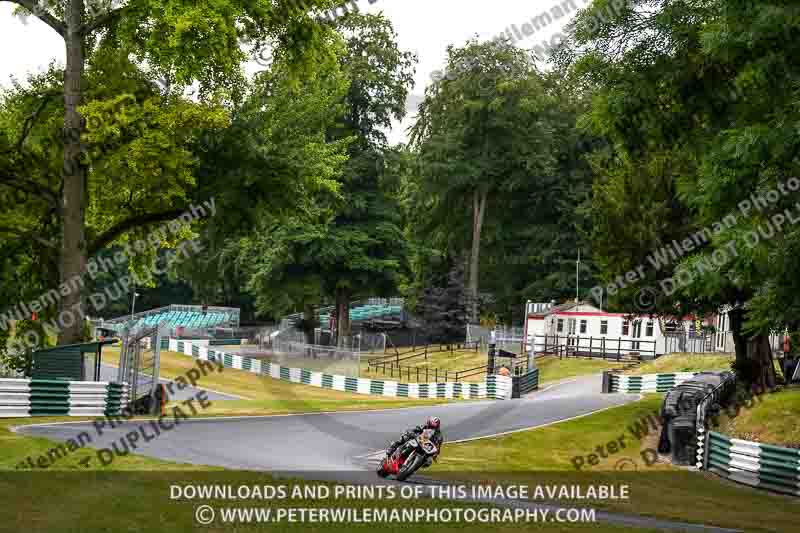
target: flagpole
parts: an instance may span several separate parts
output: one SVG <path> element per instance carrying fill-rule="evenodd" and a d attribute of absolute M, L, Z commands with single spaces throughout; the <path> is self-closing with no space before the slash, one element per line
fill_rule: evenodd
<path fill-rule="evenodd" d="M 579 301 L 579 274 L 580 252 L 580 248 L 578 251 L 578 257 L 576 263 L 576 297 L 575 299 L 576 305 Z"/>

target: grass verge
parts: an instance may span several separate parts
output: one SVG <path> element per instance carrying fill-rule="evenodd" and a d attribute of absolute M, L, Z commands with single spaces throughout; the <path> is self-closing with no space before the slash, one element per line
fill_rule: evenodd
<path fill-rule="evenodd" d="M 577 419 L 534 430 L 520 432 L 495 438 L 450 445 L 430 472 L 437 477 L 456 479 L 477 479 L 531 484 L 578 484 L 582 485 L 627 484 L 630 488 L 630 500 L 592 500 L 591 505 L 608 510 L 741 529 L 748 532 L 785 532 L 796 531 L 800 500 L 775 495 L 726 481 L 705 472 L 693 472 L 673 467 L 656 458 L 655 451 L 660 430 L 656 422 L 661 400 L 661 395 L 648 395 L 644 400 Z"/>
<path fill-rule="evenodd" d="M 18 419 L 0 419 L 0 471 L 16 470 L 17 466 L 29 457 L 34 461 L 41 456 L 54 458 L 53 465 L 47 468 L 47 472 L 80 470 L 82 471 L 103 470 L 98 461 L 91 461 L 82 464 L 80 460 L 88 458 L 94 458 L 96 454 L 95 450 L 85 447 L 60 457 L 54 452 L 55 442 L 45 438 L 32 437 L 14 432 L 10 428 L 17 426 L 69 421 L 73 422 L 94 420 L 90 418 L 44 417 Z M 186 465 L 146 457 L 139 455 L 116 456 L 113 465 L 115 470 L 127 471 L 196 470 L 223 470 L 217 467 L 199 467 L 195 465 Z"/>
<path fill-rule="evenodd" d="M 241 396 L 244 400 L 213 400 L 211 406 L 203 411 L 202 415 L 255 415 L 374 409 L 380 409 L 432 405 L 446 401 L 431 399 L 427 400 L 394 398 L 350 393 L 288 382 L 232 368 L 226 368 L 221 372 L 211 372 L 200 378 L 197 382 L 198 387 Z M 161 377 L 171 380 L 179 376 L 185 376 L 189 370 L 197 366 L 194 358 L 175 352 L 161 351 Z"/>
<path fill-rule="evenodd" d="M 734 356 L 730 354 L 699 354 L 675 353 L 662 356 L 655 360 L 643 363 L 637 367 L 626 371 L 625 374 L 636 375 L 662 373 L 685 372 L 696 372 L 712 370 L 729 370 Z"/>
<path fill-rule="evenodd" d="M 721 416 L 719 431 L 733 437 L 752 441 L 796 448 L 800 448 L 800 389 L 783 389 L 773 393 L 761 395 L 752 407 L 742 409 L 737 413 Z"/>
<path fill-rule="evenodd" d="M 554 356 L 547 356 L 537 359 L 536 363 L 539 369 L 539 379 L 540 385 L 573 377 L 600 373 L 606 370 L 611 370 L 624 367 L 626 363 L 619 363 L 601 360 L 572 358 L 560 359 Z"/>
<path fill-rule="evenodd" d="M 425 499 L 421 500 L 293 497 L 286 500 L 228 500 L 212 499 L 190 500 L 171 497 L 172 486 L 200 485 L 260 487 L 278 485 L 306 487 L 322 484 L 301 480 L 277 479 L 263 472 L 231 471 L 216 467 L 182 464 L 135 455 L 118 456 L 111 467 L 101 467 L 98 461 L 90 461 L 87 468 L 79 461 L 94 453 L 88 448 L 75 451 L 46 470 L 14 471 L 18 461 L 27 456 L 46 455 L 56 444 L 48 439 L 25 436 L 10 431 L 10 427 L 22 421 L 6 419 L 0 421 L 0 496 L 4 502 L 0 509 L 0 531 L 17 531 L 57 533 L 190 531 L 200 528 L 204 531 L 249 531 L 314 532 L 318 531 L 343 532 L 380 530 L 392 533 L 408 530 L 409 526 L 420 532 L 455 531 L 473 533 L 482 533 L 488 530 L 503 533 L 516 533 L 523 527 L 534 527 L 539 530 L 559 533 L 608 532 L 654 533 L 650 529 L 628 528 L 600 523 L 483 524 L 462 522 L 384 523 L 293 523 L 287 522 L 264 524 L 256 522 L 232 524 L 219 521 L 220 508 L 252 507 L 269 508 L 273 513 L 280 508 L 385 509 L 406 508 L 441 509 L 491 507 L 487 504 L 467 504 Z M 213 506 L 218 514 L 215 523 L 201 526 L 195 520 L 195 511 L 200 504 Z M 37 418 L 36 423 L 60 421 L 64 418 Z"/>
<path fill-rule="evenodd" d="M 419 357 L 405 361 L 400 361 L 403 373 L 399 377 L 396 368 L 392 377 L 387 361 L 386 372 L 369 367 L 367 359 L 362 359 L 361 366 L 361 377 L 416 382 L 417 378 L 417 371 L 419 369 L 421 382 L 431 382 L 436 381 L 436 370 L 440 381 L 444 381 L 444 372 L 446 371 L 448 380 L 455 381 L 455 372 L 467 370 L 486 365 L 488 361 L 488 357 L 486 351 L 474 350 L 458 350 L 443 352 L 436 352 L 428 355 L 427 359 L 423 357 Z M 463 377 L 459 377 L 459 381 L 476 382 L 485 380 L 485 374 Z M 428 373 L 426 381 L 426 369 Z"/>
<path fill-rule="evenodd" d="M 607 533 L 652 533 L 652 530 L 614 526 L 604 524 L 508 523 L 495 524 L 423 521 L 414 523 L 378 522 L 311 523 L 284 519 L 279 523 L 262 523 L 252 519 L 247 523 L 225 523 L 222 518 L 223 508 L 256 508 L 274 513 L 281 509 L 352 509 L 359 512 L 368 509 L 421 509 L 488 508 L 488 504 L 466 504 L 440 500 L 412 500 L 341 497 L 336 499 L 315 497 L 311 494 L 292 496 L 294 490 L 327 486 L 333 495 L 335 488 L 331 485 L 292 479 L 277 480 L 265 473 L 251 472 L 172 472 L 167 475 L 159 473 L 110 473 L 55 473 L 46 475 L 39 473 L 16 474 L 0 477 L 0 489 L 5 503 L 0 509 L 0 523 L 9 531 L 60 533 L 181 531 L 238 532 L 263 531 L 296 532 L 370 532 L 378 530 L 389 533 L 412 530 L 427 533 L 446 531 L 515 533 L 532 529 L 560 533 L 602 532 Z M 257 488 L 266 494 L 270 487 L 284 486 L 290 498 L 278 500 L 271 499 L 226 500 L 215 498 L 190 499 L 172 497 L 173 487 L 181 488 L 190 485 L 231 487 L 235 492 L 241 487 Z M 195 518 L 199 506 L 210 506 L 216 513 L 209 525 L 199 525 Z"/>

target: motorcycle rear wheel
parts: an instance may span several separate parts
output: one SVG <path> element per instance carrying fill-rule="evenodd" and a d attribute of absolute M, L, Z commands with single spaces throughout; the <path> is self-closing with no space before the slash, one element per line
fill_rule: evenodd
<path fill-rule="evenodd" d="M 388 474 L 385 469 L 384 464 L 384 462 L 382 461 L 376 472 L 378 476 L 382 478 L 387 478 Z"/>

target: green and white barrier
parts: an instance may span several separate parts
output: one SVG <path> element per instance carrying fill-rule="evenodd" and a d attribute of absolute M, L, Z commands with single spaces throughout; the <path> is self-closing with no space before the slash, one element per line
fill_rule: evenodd
<path fill-rule="evenodd" d="M 666 392 L 686 381 L 692 379 L 698 372 L 681 372 L 679 373 L 666 373 L 639 375 L 628 375 L 609 373 L 610 387 L 608 392 L 615 393 L 629 393 Z"/>
<path fill-rule="evenodd" d="M 221 362 L 225 367 L 247 371 L 281 380 L 345 392 L 392 397 L 454 399 L 510 399 L 512 394 L 512 378 L 504 376 L 488 376 L 484 382 L 403 383 L 376 379 L 351 377 L 297 368 L 284 367 L 265 360 L 230 353 L 176 339 L 169 339 L 168 350 L 202 359 Z"/>
<path fill-rule="evenodd" d="M 127 385 L 109 382 L 87 382 L 62 380 L 0 379 L 0 418 L 10 418 L 40 416 L 91 416 L 118 415 L 127 400 Z"/>
<path fill-rule="evenodd" d="M 698 468 L 703 468 L 730 480 L 756 487 L 796 496 L 800 496 L 800 449 L 789 448 L 737 439 L 712 431 L 698 433 Z"/>
<path fill-rule="evenodd" d="M 537 367 L 524 374 L 512 377 L 512 397 L 519 398 L 533 391 L 538 389 L 539 381 L 539 371 Z"/>

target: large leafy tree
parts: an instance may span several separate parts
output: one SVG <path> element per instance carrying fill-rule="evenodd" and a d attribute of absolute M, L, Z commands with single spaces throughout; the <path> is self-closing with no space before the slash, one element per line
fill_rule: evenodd
<path fill-rule="evenodd" d="M 331 62 L 322 62 L 316 73 L 299 84 L 293 83 L 287 66 L 279 61 L 258 79 L 254 93 L 233 116 L 233 125 L 222 140 L 209 141 L 201 174 L 210 178 L 223 175 L 236 186 L 222 200 L 232 208 L 231 216 L 211 222 L 205 234 L 210 243 L 209 270 L 233 279 L 241 275 L 243 289 L 254 296 L 258 314 L 275 317 L 299 306 L 305 313 L 306 334 L 311 335 L 315 302 L 334 299 L 345 318 L 352 298 L 363 295 L 390 295 L 396 292 L 404 269 L 404 246 L 397 207 L 385 164 L 386 142 L 384 131 L 394 118 L 403 117 L 414 55 L 398 50 L 395 34 L 386 18 L 352 13 L 337 19 L 337 37 L 327 47 L 335 52 Z M 339 340 L 346 343 L 350 334 L 347 319 L 339 321 Z M 287 209 L 276 209 L 275 198 L 282 198 Z"/>
<path fill-rule="evenodd" d="M 405 270 L 406 257 L 398 205 L 395 198 L 389 193 L 384 182 L 387 145 L 384 130 L 390 127 L 392 119 L 400 120 L 405 115 L 408 92 L 413 85 L 413 66 L 416 60 L 414 54 L 400 49 L 390 22 L 382 16 L 351 13 L 336 21 L 345 42 L 345 50 L 339 63 L 351 83 L 344 100 L 344 111 L 340 127 L 332 129 L 329 133 L 333 138 L 353 138 L 347 153 L 349 157 L 340 180 L 343 200 L 328 229 L 320 254 L 328 264 L 323 277 L 323 291 L 335 297 L 339 345 L 350 338 L 349 308 L 351 300 L 356 296 L 373 294 L 387 296 L 396 291 Z"/>
<path fill-rule="evenodd" d="M 551 152 L 555 160 L 552 171 L 521 182 L 517 188 L 498 197 L 504 207 L 486 221 L 484 246 L 487 251 L 481 265 L 481 274 L 484 290 L 493 296 L 492 302 L 482 311 L 495 315 L 505 323 L 520 323 L 524 314 L 524 301 L 529 300 L 540 302 L 572 300 L 577 295 L 584 299 L 595 282 L 595 267 L 592 260 L 589 239 L 591 228 L 590 211 L 586 209 L 594 175 L 586 156 L 603 142 L 600 138 L 581 132 L 576 126 L 576 120 L 589 104 L 589 93 L 558 73 L 545 76 L 545 89 L 554 101 L 545 118 L 552 137 Z M 578 277 L 576 288 L 576 261 L 580 258 Z"/>
<path fill-rule="evenodd" d="M 636 9 L 640 1 L 601 22 L 591 10 L 579 16 L 574 29 L 574 45 L 561 53 L 560 60 L 595 90 L 596 96 L 585 123 L 611 142 L 611 148 L 598 152 L 593 160 L 600 177 L 595 186 L 595 253 L 606 281 L 644 264 L 643 280 L 617 292 L 617 303 L 635 301 L 643 285 L 666 288 L 648 295 L 648 307 L 656 314 L 699 313 L 729 307 L 738 369 L 744 380 L 765 388 L 776 383 L 767 334 L 791 324 L 791 310 L 797 306 L 791 280 L 797 277 L 790 251 L 796 249 L 797 232 L 789 227 L 771 237 L 748 242 L 748 234 L 797 201 L 796 194 L 788 194 L 763 209 L 738 210 L 741 201 L 778 187 L 797 173 L 796 44 L 799 27 L 796 11 L 782 3 L 718 0 L 698 3 L 648 2 L 649 9 Z M 693 241 L 676 256 L 656 266 L 647 257 L 674 240 L 681 243 Z M 593 9 L 602 9 L 604 2 L 596 2 Z"/>
<path fill-rule="evenodd" d="M 477 321 L 482 232 L 493 202 L 497 204 L 499 196 L 513 192 L 523 184 L 551 174 L 555 161 L 551 149 L 551 132 L 546 116 L 554 100 L 544 89 L 542 79 L 530 54 L 503 40 L 485 42 L 471 41 L 461 48 L 449 47 L 447 71 L 455 74 L 428 86 L 411 139 L 420 157 L 421 193 L 427 196 L 431 218 L 441 221 L 451 231 L 460 230 L 462 246 L 470 246 L 468 277 L 472 303 L 471 320 Z"/>
<path fill-rule="evenodd" d="M 397 200 L 401 216 L 409 266 L 409 274 L 402 280 L 399 293 L 404 297 L 404 305 L 407 310 L 414 312 L 423 290 L 429 287 L 444 285 L 450 263 L 448 259 L 450 252 L 457 253 L 463 251 L 463 246 L 452 244 L 452 239 L 462 233 L 454 234 L 439 220 L 432 216 L 430 196 L 424 193 L 419 169 L 420 159 L 414 148 L 404 145 L 399 145 L 385 152 L 385 166 L 384 185 Z"/>
<path fill-rule="evenodd" d="M 207 128 L 222 127 L 227 123 L 227 112 L 213 101 L 197 102 L 161 92 L 136 65 L 112 50 L 101 48 L 95 52 L 84 74 L 92 89 L 84 92 L 83 115 L 89 124 L 82 138 L 82 150 L 90 166 L 85 199 L 84 241 L 87 256 L 93 256 L 114 242 L 147 239 L 146 227 L 179 216 L 188 205 L 195 182 L 196 159 L 191 149 L 195 141 Z M 31 77 L 27 85 L 17 84 L 4 93 L 0 109 L 0 164 L 3 168 L 0 191 L 0 205 L 2 209 L 0 254 L 13 265 L 8 274 L 20 276 L 19 283 L 6 286 L 8 303 L 29 302 L 57 287 L 63 289 L 63 250 L 61 246 L 65 209 L 58 192 L 63 188 L 62 170 L 63 74 L 52 68 L 48 73 Z M 155 243 L 148 243 L 147 250 L 139 250 L 130 267 L 141 271 L 157 250 Z M 78 327 L 83 335 L 82 313 L 84 306 L 66 307 L 73 311 L 73 328 Z M 51 302 L 38 313 L 44 320 L 58 315 L 59 307 Z M 81 303 L 81 289 L 61 292 L 61 311 L 68 299 L 77 296 Z M 181 236 L 162 237 L 159 246 L 173 246 Z M 73 288 L 92 287 L 90 281 L 66 284 Z"/>
<path fill-rule="evenodd" d="M 60 224 L 59 274 L 62 283 L 84 274 L 91 249 L 88 241 L 86 220 L 89 194 L 93 186 L 91 164 L 87 161 L 85 147 L 88 120 L 82 110 L 88 92 L 93 90 L 87 66 L 96 48 L 105 46 L 118 51 L 124 57 L 132 57 L 168 82 L 167 86 L 188 86 L 196 82 L 202 95 L 224 88 L 234 94 L 242 79 L 240 66 L 245 57 L 239 41 L 247 39 L 258 47 L 273 43 L 277 54 L 290 57 L 309 68 L 318 56 L 314 51 L 326 31 L 307 11 L 319 7 L 330 7 L 333 2 L 309 0 L 300 9 L 294 1 L 217 1 L 192 4 L 174 0 L 130 0 L 120 7 L 111 8 L 111 2 L 76 0 L 42 3 L 31 0 L 10 0 L 24 11 L 35 16 L 63 38 L 67 61 L 61 77 L 63 101 L 62 137 L 58 144 L 63 159 L 58 183 L 38 181 L 30 177 L 30 160 L 26 153 L 25 133 L 15 145 L 15 157 L 3 165 L 2 183 L 19 191 L 35 191 L 41 200 L 55 205 Z M 60 342 L 76 341 L 81 335 L 82 316 L 81 294 L 73 290 L 61 299 L 61 309 L 75 309 L 79 315 L 74 326 L 65 328 L 60 335 Z M 137 220 L 133 219 L 122 227 L 137 227 Z"/>
<path fill-rule="evenodd" d="M 350 139 L 333 140 L 327 133 L 340 119 L 348 83 L 337 62 L 332 61 L 298 86 L 293 84 L 285 65 L 277 64 L 258 79 L 252 96 L 236 114 L 230 140 L 221 144 L 232 150 L 223 157 L 232 164 L 219 166 L 217 157 L 209 160 L 209 172 L 229 170 L 232 179 L 249 179 L 233 191 L 234 195 L 247 194 L 256 198 L 268 195 L 275 180 L 288 182 L 281 194 L 290 196 L 284 205 L 293 207 L 293 211 L 282 214 L 274 210 L 273 200 L 254 203 L 243 198 L 238 205 L 253 205 L 251 212 L 237 210 L 232 217 L 210 223 L 206 232 L 212 252 L 208 257 L 208 264 L 219 286 L 219 276 L 241 278 L 241 288 L 255 297 L 256 310 L 260 315 L 276 317 L 299 306 L 306 312 L 305 328 L 310 340 L 314 321 L 314 306 L 322 297 L 321 272 L 324 268 L 317 246 L 324 236 L 339 197 L 337 179 L 347 158 L 346 151 Z M 252 167 L 251 172 L 242 174 L 233 162 Z"/>
<path fill-rule="evenodd" d="M 347 159 L 337 178 L 337 198 L 326 196 L 318 200 L 316 208 L 297 213 L 288 225 L 274 229 L 260 239 L 266 251 L 249 286 L 265 292 L 258 296 L 265 302 L 292 303 L 303 307 L 307 315 L 305 323 L 310 325 L 310 303 L 320 295 L 336 301 L 337 337 L 340 345 L 350 341 L 349 306 L 354 297 L 370 295 L 390 295 L 396 292 L 405 267 L 405 251 L 398 206 L 384 180 L 386 143 L 384 129 L 390 126 L 392 118 L 401 119 L 405 111 L 405 101 L 412 78 L 413 55 L 398 48 L 391 24 L 381 16 L 350 13 L 336 21 L 343 43 L 338 66 L 348 83 L 339 102 L 329 107 L 337 112 L 336 121 L 328 127 L 326 135 L 329 140 L 346 146 Z M 266 282 L 278 279 L 285 283 L 276 285 Z"/>

